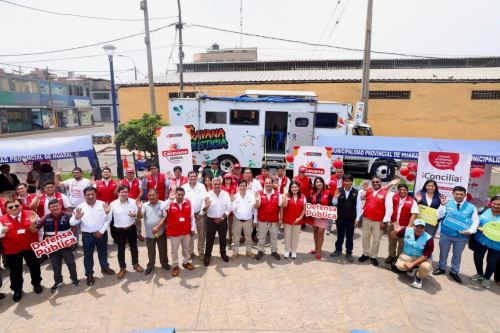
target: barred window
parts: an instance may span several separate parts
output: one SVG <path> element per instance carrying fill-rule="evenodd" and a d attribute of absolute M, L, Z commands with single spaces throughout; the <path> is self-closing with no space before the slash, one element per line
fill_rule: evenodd
<path fill-rule="evenodd" d="M 471 95 L 471 99 L 476 100 L 485 100 L 500 99 L 500 90 L 473 90 Z"/>
<path fill-rule="evenodd" d="M 196 95 L 200 92 L 194 91 L 184 91 L 183 94 L 183 98 L 196 98 Z M 169 99 L 176 98 L 180 98 L 180 92 L 170 92 L 169 95 Z"/>
<path fill-rule="evenodd" d="M 369 98 L 372 99 L 410 99 L 411 91 L 370 91 L 369 94 Z"/>

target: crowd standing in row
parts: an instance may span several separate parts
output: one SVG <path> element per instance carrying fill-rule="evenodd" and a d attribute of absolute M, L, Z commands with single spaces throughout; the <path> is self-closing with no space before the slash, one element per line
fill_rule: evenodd
<path fill-rule="evenodd" d="M 359 263 L 368 260 L 375 266 L 379 266 L 378 257 L 381 238 L 386 231 L 389 236 L 388 255 L 384 262 L 414 277 L 414 288 L 422 288 L 422 282 L 432 271 L 431 257 L 434 249 L 434 238 L 438 227 L 428 225 L 418 218 L 418 203 L 437 209 L 441 224 L 439 264 L 432 274 L 437 275 L 445 273 L 448 255 L 452 249 L 450 276 L 457 282 L 462 283 L 459 273 L 462 253 L 470 235 L 475 234 L 474 261 L 478 273 L 470 278 L 488 289 L 496 266 L 497 281 L 500 252 L 500 244 L 484 236 L 481 228 L 486 222 L 500 220 L 500 197 L 491 198 L 491 207 L 479 216 L 476 207 L 466 201 L 466 190 L 460 186 L 454 187 L 452 201 L 439 194 L 436 181 L 430 180 L 412 197 L 408 195 L 408 186 L 394 181 L 384 186 L 377 176 L 359 190 L 353 187 L 353 176 L 344 174 L 343 168 L 337 168 L 328 185 L 319 176 L 312 181 L 306 176 L 304 167 L 299 168 L 298 175 L 292 179 L 287 178 L 283 167 L 277 168 L 277 175 L 272 177 L 266 165 L 255 179 L 250 168 L 244 170 L 236 163 L 231 173 L 224 173 L 214 159 L 208 168 L 205 162 L 197 171 L 190 171 L 183 177 L 181 167 L 175 167 L 172 174 L 161 173 L 156 165 L 151 166 L 142 179 L 136 178 L 134 169 L 127 169 L 125 178 L 118 181 L 112 178 L 110 168 L 102 169 L 102 180 L 92 181 L 84 178 L 80 167 L 73 168 L 73 178 L 63 181 L 59 173 L 55 172 L 54 179 L 41 183 L 34 176 L 28 180 L 30 184 L 20 183 L 3 164 L 0 182 L 8 182 L 17 193 L 14 197 L 0 200 L 0 233 L 15 301 L 22 299 L 23 281 L 23 261 L 27 263 L 35 293 L 42 293 L 40 262 L 30 247 L 31 243 L 71 230 L 82 241 L 86 282 L 90 286 L 94 285 L 94 251 L 97 250 L 101 273 L 122 279 L 126 273 L 126 245 L 129 245 L 132 266 L 135 271 L 149 274 L 154 270 L 157 248 L 161 266 L 175 277 L 180 274 L 179 246 L 182 254 L 182 267 L 187 270 L 194 270 L 193 259 L 196 254 L 206 267 L 210 265 L 216 234 L 218 235 L 220 257 L 225 262 L 239 259 L 239 244 L 244 244 L 246 257 L 258 260 L 263 259 L 266 240 L 270 239 L 271 256 L 276 260 L 296 259 L 301 230 L 307 223 L 313 227 L 314 247 L 310 252 L 318 260 L 322 260 L 325 229 L 331 231 L 331 220 L 305 217 L 306 203 L 337 207 L 335 250 L 329 255 L 334 258 L 342 256 L 345 241 L 345 259 L 352 263 L 354 227 L 362 227 L 362 254 L 358 259 Z M 67 265 L 73 286 L 79 285 L 73 252 L 75 248 L 68 247 L 49 254 L 54 276 L 53 293 L 63 284 L 62 261 Z M 456 210 L 474 221 L 468 230 L 459 232 L 442 224 Z M 118 273 L 111 269 L 108 260 L 108 229 L 118 249 Z M 146 242 L 148 261 L 145 271 L 139 263 L 137 240 Z M 278 234 L 284 232 L 284 254 L 280 255 L 278 247 Z M 170 239 L 171 266 L 167 252 L 167 239 Z M 42 191 L 31 194 L 34 188 L 41 186 Z M 231 258 L 227 254 L 228 242 L 232 251 Z M 486 255 L 487 263 L 485 271 L 482 264 Z M 256 241 L 257 254 L 251 251 Z M 146 191 L 147 201 L 140 201 Z M 389 190 L 397 185 L 396 194 Z M 145 238 L 141 233 L 144 224 Z"/>

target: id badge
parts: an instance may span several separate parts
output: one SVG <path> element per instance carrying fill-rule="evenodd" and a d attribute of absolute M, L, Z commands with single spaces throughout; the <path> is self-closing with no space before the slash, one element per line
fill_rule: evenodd
<path fill-rule="evenodd" d="M 184 217 L 180 217 L 179 220 L 181 222 L 185 222 L 185 218 Z"/>
<path fill-rule="evenodd" d="M 25 229 L 18 229 L 17 232 L 17 234 L 25 234 Z"/>

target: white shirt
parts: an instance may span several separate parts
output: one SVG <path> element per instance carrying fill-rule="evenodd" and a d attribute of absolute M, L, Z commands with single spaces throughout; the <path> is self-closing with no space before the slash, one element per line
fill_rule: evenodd
<path fill-rule="evenodd" d="M 238 220 L 242 221 L 246 221 L 252 218 L 254 210 L 255 201 L 255 197 L 250 191 L 246 191 L 244 198 L 238 191 L 235 195 L 234 200 L 231 205 L 231 209 L 234 215 Z"/>
<path fill-rule="evenodd" d="M 69 201 L 72 207 L 76 207 L 85 200 L 83 191 L 86 187 L 91 186 L 89 179 L 81 178 L 79 181 L 73 178 L 67 180 L 62 183 L 67 190 Z"/>
<path fill-rule="evenodd" d="M 44 216 L 50 213 L 50 211 L 48 207 L 51 200 L 56 198 L 55 193 L 54 195 L 50 197 L 47 194 L 44 204 Z M 63 205 L 62 209 L 65 210 L 65 208 L 72 207 L 72 206 L 67 196 L 61 193 L 62 201 L 63 201 Z"/>
<path fill-rule="evenodd" d="M 268 192 L 264 190 L 263 192 L 266 196 L 269 201 L 270 199 L 272 194 L 275 194 L 273 193 L 277 192 L 278 196 L 278 206 L 281 207 L 282 205 L 282 194 L 281 196 L 277 190 L 276 192 L 274 189 L 270 192 Z"/>
<path fill-rule="evenodd" d="M 247 184 L 247 191 L 249 191 L 253 193 L 254 194 L 263 190 L 263 189 L 259 181 L 255 179 L 252 179 L 252 182 L 248 183 Z"/>
<path fill-rule="evenodd" d="M 203 201 L 201 215 L 206 214 L 210 218 L 221 218 L 224 214 L 229 215 L 231 208 L 231 202 L 229 194 L 221 189 L 219 196 L 217 196 L 211 189 L 206 195 Z M 208 197 L 211 203 L 206 213 L 202 210 L 205 208 L 205 198 Z"/>
<path fill-rule="evenodd" d="M 205 186 L 202 184 L 197 182 L 193 189 L 189 183 L 187 183 L 181 186 L 185 191 L 185 198 L 187 198 L 191 203 L 193 212 L 195 213 L 199 213 L 202 207 L 202 204 L 205 197 L 207 193 Z"/>
<path fill-rule="evenodd" d="M 168 211 L 172 202 L 173 201 L 169 199 L 165 201 L 162 206 L 162 210 L 164 211 L 167 216 L 167 225 L 168 223 Z M 196 222 L 194 212 L 191 205 L 191 212 L 190 216 L 191 222 L 191 231 L 193 231 L 193 233 L 196 229 Z M 182 208 L 183 204 L 187 201 L 184 200 L 183 202 L 179 204 L 180 209 L 182 210 Z"/>
<path fill-rule="evenodd" d="M 397 208 L 397 216 L 396 220 L 399 225 L 399 222 L 401 211 L 403 207 L 407 197 L 403 198 L 400 198 L 398 207 Z M 411 214 L 418 214 L 419 212 L 418 205 L 415 199 L 413 202 L 411 209 Z M 395 195 L 399 195 L 396 193 L 389 193 L 388 196 L 391 195 L 391 201 L 394 196 Z M 392 218 L 392 213 L 391 216 Z"/>
<path fill-rule="evenodd" d="M 82 232 L 86 232 L 91 233 L 99 232 L 104 235 L 111 221 L 111 213 L 107 214 L 105 213 L 104 208 L 105 203 L 97 199 L 93 206 L 91 206 L 85 201 L 80 204 L 77 208 L 81 208 L 83 213 L 81 220 L 76 220 L 74 213 L 70 220 L 70 225 L 75 226 L 80 223 Z"/>
<path fill-rule="evenodd" d="M 473 213 L 471 217 L 471 218 L 473 222 L 470 228 L 463 231 L 466 231 L 472 234 L 476 232 L 479 225 L 479 219 L 477 209 L 474 205 L 473 207 Z M 447 209 L 446 205 L 440 205 L 440 206 L 437 211 L 438 218 L 440 219 L 444 217 L 446 213 Z M 460 203 L 461 207 L 467 201 L 465 200 Z M 458 204 L 453 198 L 453 200 L 455 206 Z"/>
<path fill-rule="evenodd" d="M 129 227 L 135 223 L 135 216 L 131 217 L 128 215 L 130 211 L 136 216 L 138 209 L 135 200 L 128 198 L 128 200 L 122 203 L 119 198 L 111 202 L 111 211 L 114 221 L 114 226 L 118 228 L 125 228 Z"/>

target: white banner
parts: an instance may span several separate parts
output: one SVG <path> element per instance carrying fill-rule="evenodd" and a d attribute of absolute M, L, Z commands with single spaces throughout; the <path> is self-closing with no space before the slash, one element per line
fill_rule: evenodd
<path fill-rule="evenodd" d="M 305 175 L 314 180 L 315 177 L 322 177 L 326 184 L 329 184 L 331 174 L 331 170 L 332 160 L 331 162 L 332 151 L 331 147 L 302 146 L 294 147 L 294 176 L 298 175 L 298 171 L 300 166 L 306 167 Z"/>
<path fill-rule="evenodd" d="M 182 175 L 187 176 L 187 173 L 192 170 L 193 166 L 192 159 L 191 140 L 188 129 L 182 126 L 166 126 L 158 129 L 156 133 L 158 146 L 158 151 L 160 170 L 165 173 L 168 172 L 173 172 L 173 168 L 179 165 L 182 169 Z"/>
<path fill-rule="evenodd" d="M 39 258 L 45 254 L 47 255 L 54 252 L 64 248 L 69 247 L 77 243 L 77 240 L 72 231 L 68 230 L 69 231 L 62 232 L 57 235 L 46 237 L 43 241 L 31 243 L 31 247 L 35 254 Z"/>
<path fill-rule="evenodd" d="M 478 208 L 479 207 L 485 206 L 488 201 L 489 188 L 491 180 L 492 170 L 492 165 L 481 163 L 473 163 L 471 167 L 480 169 L 484 170 L 481 176 L 475 178 L 471 177 L 469 181 L 468 190 L 470 197 L 468 200 L 475 204 Z"/>
<path fill-rule="evenodd" d="M 416 190 L 420 190 L 428 179 L 436 180 L 440 193 L 445 195 L 449 198 L 452 198 L 452 189 L 456 186 L 462 186 L 467 190 L 469 180 L 472 157 L 472 154 L 465 154 L 446 152 L 420 152 L 419 154 L 415 188 Z"/>

